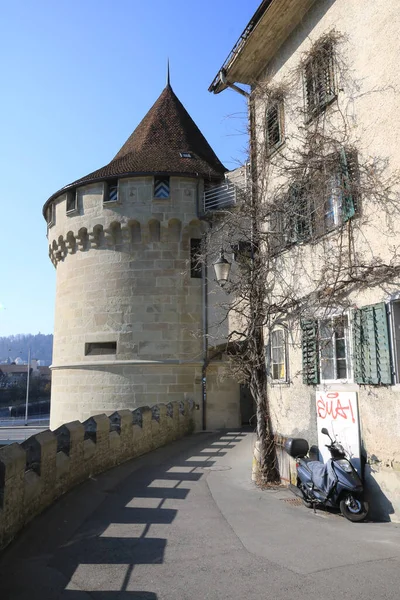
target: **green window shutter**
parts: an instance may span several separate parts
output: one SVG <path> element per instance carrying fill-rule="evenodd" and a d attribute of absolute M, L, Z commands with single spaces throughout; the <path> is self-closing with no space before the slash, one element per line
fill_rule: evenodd
<path fill-rule="evenodd" d="M 342 218 L 343 222 L 347 222 L 350 218 L 354 216 L 355 212 L 355 204 L 352 191 L 351 178 L 349 167 L 348 158 L 346 152 L 343 147 L 340 152 L 340 160 L 342 183 Z"/>
<path fill-rule="evenodd" d="M 386 308 L 385 302 L 365 307 L 354 312 L 353 317 L 354 355 L 355 379 L 357 383 L 366 384 L 383 384 L 388 385 L 392 383 L 391 364 Z"/>
<path fill-rule="evenodd" d="M 385 303 L 381 303 L 374 306 L 375 314 L 376 346 L 377 360 L 377 364 L 380 383 L 388 385 L 392 384 L 392 374 L 390 350 L 387 317 L 386 307 Z"/>
<path fill-rule="evenodd" d="M 301 322 L 302 336 L 302 351 L 303 373 L 303 383 L 308 385 L 319 384 L 318 352 L 318 331 L 317 322 L 313 320 L 304 320 Z"/>
<path fill-rule="evenodd" d="M 352 325 L 353 334 L 354 362 L 354 378 L 357 383 L 364 383 L 365 374 L 364 372 L 363 351 L 364 345 L 362 329 L 362 310 L 356 310 L 353 312 Z"/>

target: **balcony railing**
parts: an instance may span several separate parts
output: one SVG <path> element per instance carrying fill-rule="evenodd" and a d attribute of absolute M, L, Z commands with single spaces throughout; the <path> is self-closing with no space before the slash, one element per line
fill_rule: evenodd
<path fill-rule="evenodd" d="M 203 201 L 203 209 L 205 213 L 217 211 L 226 209 L 235 205 L 237 201 L 237 190 L 236 186 L 229 182 L 228 182 L 221 185 L 210 188 L 204 192 Z"/>

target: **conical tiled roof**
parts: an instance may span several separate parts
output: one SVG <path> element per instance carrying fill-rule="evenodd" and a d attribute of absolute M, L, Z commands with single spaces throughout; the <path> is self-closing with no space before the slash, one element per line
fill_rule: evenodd
<path fill-rule="evenodd" d="M 227 170 L 222 164 L 199 129 L 173 91 L 169 82 L 155 103 L 110 163 L 82 178 L 75 181 L 65 188 L 73 186 L 100 180 L 139 174 L 158 174 L 199 176 L 209 179 L 220 179 Z M 48 202 L 62 191 L 61 189 L 47 201 L 44 210 Z M 191 158 L 181 156 L 182 153 L 190 153 Z"/>

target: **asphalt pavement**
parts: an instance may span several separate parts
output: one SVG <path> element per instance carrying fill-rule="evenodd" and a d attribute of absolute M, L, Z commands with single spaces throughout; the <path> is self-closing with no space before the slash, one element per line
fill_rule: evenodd
<path fill-rule="evenodd" d="M 28 424 L 26 427 L 23 423 L 18 425 L 10 424 L 0 426 L 0 447 L 3 445 L 7 445 L 15 442 L 20 443 L 32 436 L 43 431 L 48 429 L 48 424 L 47 426 L 43 426 Z"/>
<path fill-rule="evenodd" d="M 30 524 L 0 556 L 0 598 L 6 600 L 198 600 L 203 599 L 256 600 L 304 600 L 325 598 L 361 600 L 398 600 L 400 585 L 400 526 L 389 523 L 350 523 L 337 514 L 305 509 L 286 489 L 259 490 L 250 480 L 253 435 L 248 432 L 233 432 L 195 434 L 87 481 L 62 498 Z"/>

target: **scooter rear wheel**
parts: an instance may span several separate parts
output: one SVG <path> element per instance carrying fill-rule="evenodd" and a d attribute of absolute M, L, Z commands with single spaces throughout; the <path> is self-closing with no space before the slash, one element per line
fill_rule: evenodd
<path fill-rule="evenodd" d="M 350 493 L 340 501 L 340 511 L 344 517 L 352 522 L 358 522 L 362 521 L 367 517 L 369 509 L 368 503 L 362 498 L 358 496 L 351 494 Z"/>

